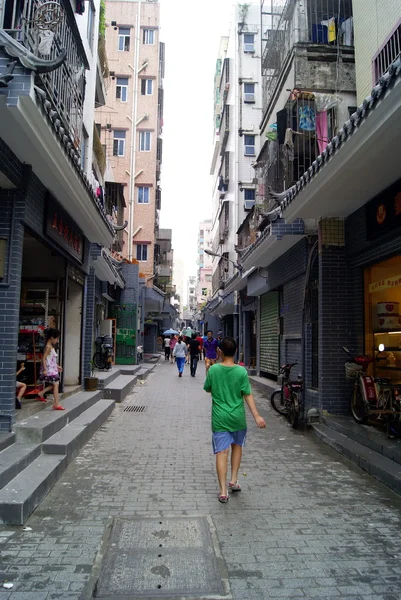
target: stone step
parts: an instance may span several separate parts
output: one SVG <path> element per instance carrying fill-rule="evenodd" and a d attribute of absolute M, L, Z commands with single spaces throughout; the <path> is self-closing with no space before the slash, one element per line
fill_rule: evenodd
<path fill-rule="evenodd" d="M 27 468 L 22 471 L 3 488 L 0 492 L 0 522 L 9 525 L 23 525 L 28 518 L 54 485 L 67 465 L 67 456 L 51 455 L 42 454 L 31 463 Z M 59 510 L 64 510 L 61 506 Z"/>
<path fill-rule="evenodd" d="M 0 435 L 0 451 L 4 450 L 5 449 L 14 443 L 16 438 L 15 433 L 11 432 L 11 433 L 7 432 L 7 433 L 2 432 Z"/>
<path fill-rule="evenodd" d="M 389 459 L 333 429 L 324 424 L 313 424 L 312 427 L 316 435 L 322 440 L 357 465 L 367 472 L 376 479 L 397 493 L 401 495 L 401 466 Z"/>
<path fill-rule="evenodd" d="M 120 376 L 103 389 L 103 397 L 107 399 L 112 399 L 119 403 L 123 401 L 124 399 L 130 392 L 135 385 L 137 380 L 137 376 L 127 375 L 120 375 Z"/>
<path fill-rule="evenodd" d="M 332 429 L 367 447 L 401 465 L 401 439 L 388 439 L 386 433 L 366 424 L 361 425 L 355 422 L 351 417 L 323 416 L 322 423 Z"/>
<path fill-rule="evenodd" d="M 15 425 L 16 438 L 18 442 L 24 441 L 28 443 L 41 443 L 59 431 L 102 398 L 102 390 L 94 392 L 80 392 L 66 399 L 63 403 L 66 411 L 54 411 L 52 408 L 52 403 L 37 415 L 34 415 L 22 421 Z"/>
<path fill-rule="evenodd" d="M 144 379 L 155 369 L 156 365 L 157 364 L 145 364 L 141 363 L 140 369 L 137 374 L 138 378 L 143 380 Z"/>
<path fill-rule="evenodd" d="M 74 458 L 95 432 L 110 415 L 115 405 L 114 400 L 99 400 L 95 405 L 91 407 L 79 416 L 73 421 L 61 430 L 45 441 L 42 445 L 42 449 L 44 453 L 49 454 L 66 455 L 68 463 Z"/>
<path fill-rule="evenodd" d="M 99 382 L 99 389 L 103 390 L 107 386 L 120 376 L 120 366 L 115 364 L 110 370 L 100 371 L 96 370 L 94 376 L 98 378 Z"/>
<path fill-rule="evenodd" d="M 13 445 L 0 452 L 0 489 L 5 486 L 22 471 L 41 454 L 41 449 L 40 444 L 13 443 Z"/>
<path fill-rule="evenodd" d="M 119 365 L 120 375 L 134 375 L 138 373 L 141 367 L 138 365 Z"/>

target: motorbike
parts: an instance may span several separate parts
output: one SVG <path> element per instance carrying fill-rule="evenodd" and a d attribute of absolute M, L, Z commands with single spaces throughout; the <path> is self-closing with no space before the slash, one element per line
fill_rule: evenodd
<path fill-rule="evenodd" d="M 111 369 L 113 360 L 113 346 L 111 337 L 106 335 L 102 335 L 97 337 L 95 343 L 96 348 L 95 353 L 93 357 L 93 362 L 96 368 L 103 370 L 107 370 Z"/>

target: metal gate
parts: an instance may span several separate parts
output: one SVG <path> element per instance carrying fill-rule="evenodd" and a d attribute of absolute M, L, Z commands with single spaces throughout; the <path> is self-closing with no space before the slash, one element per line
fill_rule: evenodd
<path fill-rule="evenodd" d="M 279 292 L 270 292 L 261 296 L 260 303 L 260 372 L 264 375 L 277 377 L 279 370 L 279 339 L 278 328 L 279 306 Z"/>
<path fill-rule="evenodd" d="M 126 304 L 122 305 L 113 305 L 111 309 L 111 317 L 116 319 L 116 351 L 115 364 L 136 364 L 137 352 L 136 342 L 137 324 L 137 309 L 136 304 Z"/>

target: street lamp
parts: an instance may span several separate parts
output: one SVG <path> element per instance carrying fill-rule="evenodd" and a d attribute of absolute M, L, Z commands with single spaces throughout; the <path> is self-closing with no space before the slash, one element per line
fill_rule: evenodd
<path fill-rule="evenodd" d="M 242 274 L 243 268 L 244 267 L 237 262 L 236 262 L 220 254 L 207 249 L 203 251 L 208 255 L 222 259 L 233 264 L 236 269 Z"/>

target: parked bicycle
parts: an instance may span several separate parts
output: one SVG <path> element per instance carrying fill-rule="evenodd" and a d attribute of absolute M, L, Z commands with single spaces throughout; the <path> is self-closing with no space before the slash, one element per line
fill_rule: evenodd
<path fill-rule="evenodd" d="M 302 376 L 298 375 L 297 381 L 291 381 L 291 369 L 299 363 L 296 362 L 283 365 L 280 370 L 281 385 L 281 389 L 275 391 L 271 396 L 271 404 L 274 410 L 275 410 L 280 414 L 287 416 L 288 421 L 293 428 L 297 428 L 300 420 L 301 404 L 301 393 L 303 390 Z"/>
<path fill-rule="evenodd" d="M 364 424 L 370 416 L 385 425 L 387 434 L 389 435 L 393 425 L 398 424 L 401 419 L 401 386 L 391 384 L 390 380 L 386 378 L 375 378 L 370 376 L 367 372 L 370 364 L 374 363 L 377 358 L 367 355 L 362 355 L 354 357 L 347 347 L 341 347 L 351 360 L 345 363 L 345 367 L 346 379 L 354 381 L 354 386 L 351 397 L 351 413 L 356 422 Z M 382 344 L 379 347 L 379 353 L 384 352 L 385 348 Z"/>

